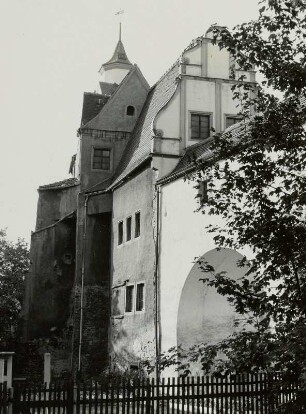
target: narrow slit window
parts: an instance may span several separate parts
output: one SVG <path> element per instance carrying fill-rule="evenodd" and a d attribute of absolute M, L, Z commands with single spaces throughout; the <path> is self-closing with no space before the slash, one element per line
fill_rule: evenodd
<path fill-rule="evenodd" d="M 123 242 L 123 221 L 119 221 L 121 222 L 118 222 L 118 245 L 121 245 Z"/>
<path fill-rule="evenodd" d="M 143 311 L 144 309 L 144 283 L 138 283 L 136 289 L 136 311 Z"/>
<path fill-rule="evenodd" d="M 140 235 L 140 212 L 136 212 L 135 215 L 135 238 L 139 237 Z"/>
<path fill-rule="evenodd" d="M 207 203 L 208 201 L 208 180 L 203 180 L 199 182 L 199 187 L 198 194 L 199 200 L 201 205 Z"/>
<path fill-rule="evenodd" d="M 126 220 L 126 241 L 130 241 L 132 236 L 131 234 L 132 230 L 132 217 L 128 217 Z"/>
<path fill-rule="evenodd" d="M 125 308 L 125 312 L 132 312 L 133 310 L 133 304 L 134 290 L 134 286 L 132 285 L 128 285 L 130 286 L 126 286 L 126 295 Z"/>

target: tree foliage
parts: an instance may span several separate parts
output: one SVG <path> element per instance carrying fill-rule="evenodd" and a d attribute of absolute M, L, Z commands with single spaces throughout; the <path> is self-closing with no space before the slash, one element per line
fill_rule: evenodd
<path fill-rule="evenodd" d="M 9 341 L 14 338 L 16 332 L 18 321 L 18 317 L 22 304 L 24 292 L 24 278 L 29 269 L 30 264 L 28 247 L 24 240 L 20 239 L 15 243 L 8 241 L 4 230 L 0 230 L 0 342 L 4 342 Z"/>

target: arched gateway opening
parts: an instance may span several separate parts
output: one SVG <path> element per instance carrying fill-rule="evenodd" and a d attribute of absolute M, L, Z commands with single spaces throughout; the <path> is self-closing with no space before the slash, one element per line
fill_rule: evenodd
<path fill-rule="evenodd" d="M 218 294 L 214 288 L 208 287 L 199 280 L 204 277 L 209 277 L 210 273 L 203 273 L 196 262 L 187 276 L 184 286 L 182 290 L 179 304 L 177 324 L 177 344 L 182 346 L 185 350 L 193 345 L 206 342 L 213 343 L 223 339 L 233 332 L 235 313 L 233 307 L 227 302 L 226 298 Z M 202 259 L 214 267 L 216 272 L 225 271 L 230 278 L 237 279 L 246 274 L 246 268 L 237 267 L 237 260 L 242 259 L 242 255 L 235 251 L 227 248 L 222 250 L 213 249 L 202 256 Z"/>

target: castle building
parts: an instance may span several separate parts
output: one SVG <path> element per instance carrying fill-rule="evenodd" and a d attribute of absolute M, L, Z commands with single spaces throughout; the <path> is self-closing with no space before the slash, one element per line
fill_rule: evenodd
<path fill-rule="evenodd" d="M 210 156 L 209 145 L 213 131 L 221 132 L 239 121 L 237 103 L 233 101 L 231 88 L 241 74 L 228 52 L 213 44 L 209 32 L 191 42 L 171 68 L 150 88 L 138 66 L 129 61 L 120 37 L 112 57 L 99 69 L 101 93 L 84 93 L 78 152 L 73 156 L 70 170 L 75 177 L 39 187 L 36 231 L 32 234 L 31 247 L 32 268 L 26 282 L 26 297 L 23 312 L 24 337 L 28 340 L 40 337 L 51 338 L 58 346 L 54 346 L 53 372 L 74 369 L 94 375 L 110 364 L 125 368 L 137 368 L 139 361 L 154 357 L 176 345 L 189 346 L 202 341 L 216 341 L 232 331 L 234 314 L 228 303 L 214 291 L 200 283 L 201 273 L 193 258 L 202 257 L 213 264 L 216 270 L 225 270 L 233 277 L 240 277 L 242 270 L 235 265 L 241 254 L 229 249 L 216 250 L 211 236 L 204 227 L 213 219 L 195 212 L 205 197 L 205 184 L 200 198 L 194 182 L 186 180 L 186 171 L 192 171 L 194 159 Z M 245 82 L 255 83 L 255 71 L 245 72 Z"/>

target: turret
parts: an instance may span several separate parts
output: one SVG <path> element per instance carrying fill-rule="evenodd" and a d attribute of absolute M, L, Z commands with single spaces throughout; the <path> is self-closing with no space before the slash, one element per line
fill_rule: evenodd
<path fill-rule="evenodd" d="M 116 46 L 115 50 L 111 59 L 102 65 L 99 71 L 102 78 L 101 81 L 109 83 L 113 83 L 120 84 L 123 79 L 127 74 L 133 66 L 129 60 L 126 54 L 121 38 L 121 24 L 120 22 L 119 36 L 119 40 Z"/>

